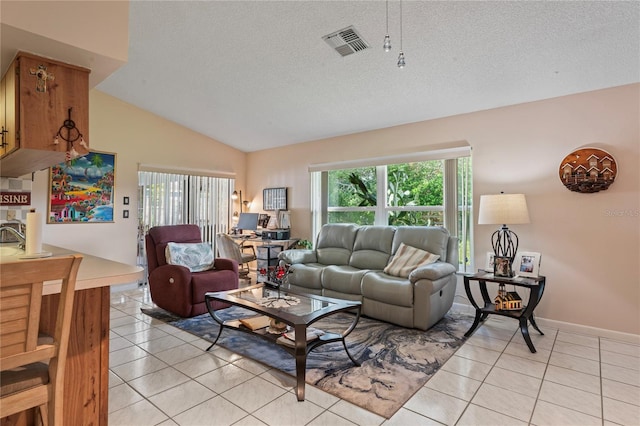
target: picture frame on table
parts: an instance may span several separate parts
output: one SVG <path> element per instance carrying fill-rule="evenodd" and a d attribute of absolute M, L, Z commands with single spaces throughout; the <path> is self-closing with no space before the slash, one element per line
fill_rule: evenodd
<path fill-rule="evenodd" d="M 494 272 L 495 260 L 495 253 L 493 252 L 486 252 L 486 257 L 484 270 L 486 271 L 484 272 L 489 272 L 493 273 Z"/>
<path fill-rule="evenodd" d="M 505 256 L 494 256 L 494 268 L 493 272 L 495 277 L 506 277 L 510 278 L 513 277 L 513 272 L 510 258 Z"/>
<path fill-rule="evenodd" d="M 525 277 L 532 277 L 534 278 L 539 276 L 539 271 L 541 260 L 541 253 L 537 252 L 519 252 L 516 257 L 514 264 L 514 271 L 518 276 Z"/>
<path fill-rule="evenodd" d="M 266 229 L 268 225 L 270 219 L 270 215 L 266 214 L 260 214 L 259 216 L 258 223 L 259 227 L 264 228 Z"/>

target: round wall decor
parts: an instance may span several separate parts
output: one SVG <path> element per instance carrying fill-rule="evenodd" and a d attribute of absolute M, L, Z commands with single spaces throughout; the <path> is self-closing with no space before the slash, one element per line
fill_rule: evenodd
<path fill-rule="evenodd" d="M 559 177 L 563 184 L 571 191 L 583 193 L 592 193 L 607 189 L 614 181 L 617 174 L 617 165 L 615 160 L 611 154 L 601 149 L 595 148 L 580 148 L 567 155 L 562 161 L 559 168 Z"/>

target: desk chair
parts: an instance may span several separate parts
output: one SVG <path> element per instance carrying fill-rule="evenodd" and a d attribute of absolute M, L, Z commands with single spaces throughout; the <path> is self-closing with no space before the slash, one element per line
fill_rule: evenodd
<path fill-rule="evenodd" d="M 0 361 L 0 412 L 4 417 L 37 407 L 36 419 L 41 420 L 44 425 L 59 426 L 63 424 L 64 376 L 71 323 L 76 278 L 82 255 L 67 256 L 42 259 L 26 260 L 4 263 L 0 267 Z M 62 279 L 62 284 L 57 312 L 54 336 L 43 338 L 38 336 L 43 286 L 43 281 Z"/>
<path fill-rule="evenodd" d="M 249 252 L 245 252 L 241 246 L 236 243 L 232 237 L 224 233 L 218 233 L 216 236 L 216 243 L 219 256 L 236 260 L 239 266 L 239 275 L 245 277 L 249 274 L 249 263 L 257 259 L 253 246 L 244 246 L 244 248 L 251 248 Z"/>

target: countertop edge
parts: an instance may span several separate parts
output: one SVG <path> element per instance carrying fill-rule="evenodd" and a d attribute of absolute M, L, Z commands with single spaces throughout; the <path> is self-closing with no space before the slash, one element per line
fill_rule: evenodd
<path fill-rule="evenodd" d="M 83 290 L 121 284 L 132 283 L 143 279 L 143 268 L 136 265 L 131 265 L 72 250 L 50 245 L 44 244 L 42 249 L 53 253 L 53 256 L 60 256 L 77 253 L 82 255 L 83 259 L 80 265 L 76 281 L 76 290 Z M 61 281 L 48 281 L 44 283 L 43 292 L 44 295 L 59 293 L 61 288 Z M 20 261 L 16 256 L 1 256 L 0 263 Z"/>

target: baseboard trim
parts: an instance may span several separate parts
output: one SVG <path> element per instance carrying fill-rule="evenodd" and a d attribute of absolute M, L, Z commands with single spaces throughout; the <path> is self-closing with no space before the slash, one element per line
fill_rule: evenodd
<path fill-rule="evenodd" d="M 536 316 L 536 323 L 541 327 L 557 328 L 558 330 L 575 333 L 602 337 L 613 340 L 617 340 L 640 345 L 640 335 L 622 332 L 600 328 L 554 320 L 542 318 Z"/>
<path fill-rule="evenodd" d="M 536 315 L 536 323 L 542 328 L 546 327 L 572 333 L 582 334 L 602 337 L 614 340 L 627 342 L 640 345 L 640 335 L 622 332 L 600 328 L 578 324 L 543 318 Z M 454 306 L 457 311 L 474 315 L 475 311 L 473 306 L 462 303 L 454 302 Z M 517 320 L 515 323 L 514 327 L 517 327 Z"/>

